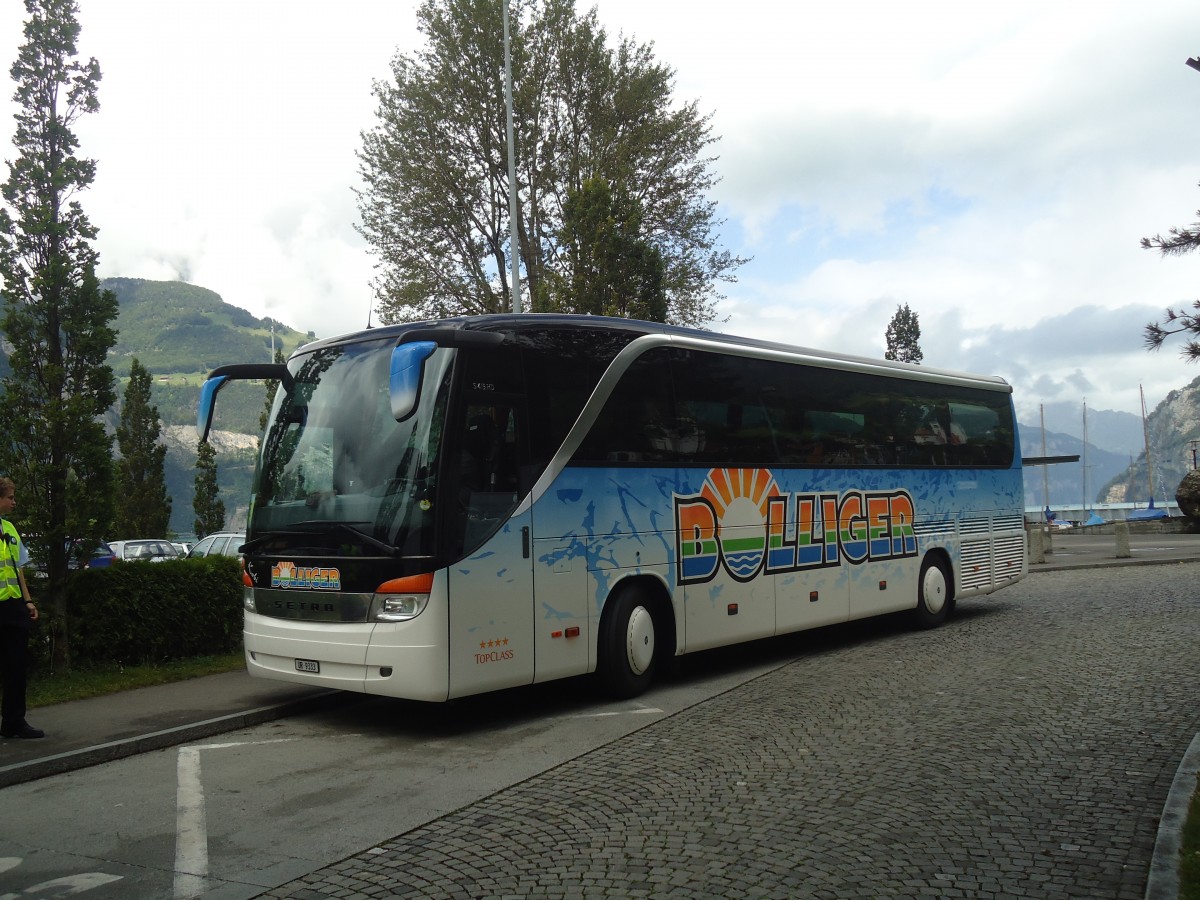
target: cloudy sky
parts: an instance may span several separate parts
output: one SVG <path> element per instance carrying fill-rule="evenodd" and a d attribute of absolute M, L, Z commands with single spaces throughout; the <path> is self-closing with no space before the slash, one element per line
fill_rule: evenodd
<path fill-rule="evenodd" d="M 1014 385 L 1019 406 L 1035 414 L 1039 403 L 1068 400 L 1138 413 L 1140 384 L 1150 407 L 1200 374 L 1178 357 L 1178 341 L 1155 355 L 1142 349 L 1142 327 L 1166 308 L 1200 300 L 1200 254 L 1168 259 L 1139 247 L 1140 238 L 1196 221 L 1200 202 L 1200 74 L 1184 64 L 1200 52 L 1200 5 L 1194 0 L 982 3 L 869 0 L 853 4 L 771 0 L 598 0 L 595 7 L 608 30 L 654 44 L 658 58 L 677 70 L 676 95 L 713 115 L 723 247 L 751 259 L 725 293 L 718 330 L 871 356 L 883 356 L 885 327 L 901 303 L 919 315 L 926 365 L 1003 375 Z M 371 81 L 387 77 L 392 54 L 416 49 L 415 0 L 80 0 L 81 52 L 102 64 L 101 111 L 78 125 L 83 153 L 100 161 L 97 182 L 82 200 L 100 235 L 101 275 L 184 280 L 214 290 L 228 302 L 323 337 L 363 327 L 371 302 L 371 259 L 354 229 L 359 135 L 375 123 Z M 23 5 L 12 2 L 0 21 L 6 71 L 22 41 Z"/>

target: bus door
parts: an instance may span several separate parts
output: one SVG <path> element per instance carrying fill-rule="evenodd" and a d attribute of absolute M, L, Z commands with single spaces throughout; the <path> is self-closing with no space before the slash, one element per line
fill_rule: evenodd
<path fill-rule="evenodd" d="M 444 478 L 452 483 L 440 487 L 441 503 L 454 505 L 446 517 L 451 545 L 459 548 L 460 560 L 449 567 L 449 637 L 450 697 L 532 683 L 534 668 L 531 512 L 512 515 L 523 492 L 520 476 L 523 453 L 523 406 L 518 397 L 471 391 L 462 407 L 465 416 L 455 418 L 462 424 L 452 446 L 453 461 L 444 467 Z"/>

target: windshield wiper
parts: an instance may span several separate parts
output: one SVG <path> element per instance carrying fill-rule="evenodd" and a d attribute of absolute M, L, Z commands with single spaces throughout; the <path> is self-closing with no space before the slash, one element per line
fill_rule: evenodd
<path fill-rule="evenodd" d="M 367 524 L 364 522 L 351 524 L 343 522 L 324 520 L 310 520 L 295 523 L 288 529 L 268 532 L 243 545 L 242 552 L 250 552 L 266 542 L 274 538 L 298 534 L 306 534 L 322 530 L 330 529 L 350 534 L 372 548 L 380 551 L 389 556 L 396 556 L 398 552 L 396 548 L 355 527 L 354 524 Z"/>

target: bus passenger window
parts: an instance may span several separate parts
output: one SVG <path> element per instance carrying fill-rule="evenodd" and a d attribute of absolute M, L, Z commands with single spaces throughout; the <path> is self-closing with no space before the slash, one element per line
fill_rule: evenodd
<path fill-rule="evenodd" d="M 674 462 L 682 455 L 694 453 L 702 441 L 694 420 L 678 421 L 670 376 L 665 355 L 660 351 L 652 350 L 632 364 L 615 388 L 577 453 L 577 459 L 598 463 Z"/>

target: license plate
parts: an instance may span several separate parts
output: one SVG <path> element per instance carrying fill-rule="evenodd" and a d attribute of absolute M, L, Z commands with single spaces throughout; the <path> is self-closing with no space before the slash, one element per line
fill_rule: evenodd
<path fill-rule="evenodd" d="M 297 671 L 309 673 L 319 674 L 320 670 L 320 664 L 318 660 L 299 659 L 295 659 L 295 667 Z"/>

